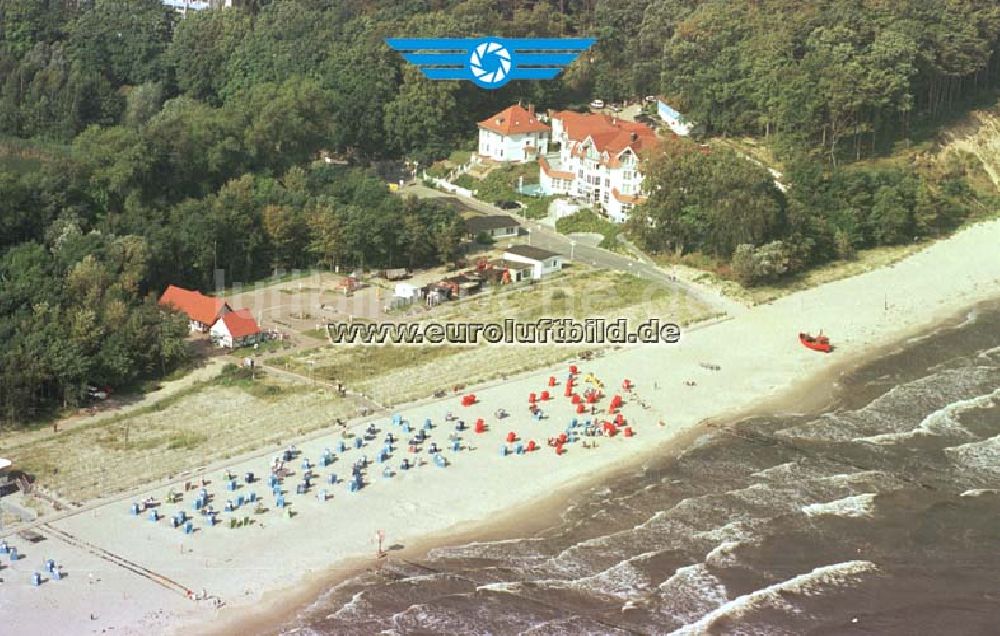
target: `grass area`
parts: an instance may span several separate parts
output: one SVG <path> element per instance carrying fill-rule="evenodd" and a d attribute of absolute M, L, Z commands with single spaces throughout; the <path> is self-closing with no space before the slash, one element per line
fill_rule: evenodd
<path fill-rule="evenodd" d="M 591 209 L 583 209 L 569 216 L 557 220 L 555 226 L 556 230 L 564 234 L 578 232 L 595 233 L 604 236 L 599 246 L 606 249 L 619 249 L 618 236 L 621 232 L 621 226 L 605 219 Z"/>
<path fill-rule="evenodd" d="M 257 344 L 255 348 L 251 347 L 235 349 L 231 351 L 229 355 L 237 360 L 241 361 L 247 357 L 260 357 L 261 355 L 284 351 L 295 347 L 289 340 L 267 340 Z"/>
<path fill-rule="evenodd" d="M 324 329 L 318 329 L 315 328 L 311 329 L 303 330 L 299 333 L 309 338 L 321 340 L 326 340 L 328 336 L 327 335 L 327 331 Z"/>
<path fill-rule="evenodd" d="M 590 347 L 540 345 L 536 346 L 447 345 L 429 346 L 328 346 L 282 358 L 280 363 L 302 374 L 315 373 L 317 378 L 342 382 L 384 404 L 396 404 L 427 396 L 437 390 L 452 390 L 455 386 L 478 383 L 548 366 L 578 356 Z M 506 317 L 525 323 L 543 318 L 625 318 L 635 325 L 651 316 L 686 324 L 709 316 L 707 309 L 686 296 L 630 275 L 576 266 L 538 282 L 495 287 L 475 296 L 442 305 L 421 315 L 420 319 L 444 324 L 465 323 L 497 323 Z"/>
<path fill-rule="evenodd" d="M 715 288 L 726 296 L 752 304 L 766 303 L 792 293 L 895 264 L 929 246 L 931 241 L 922 242 L 901 246 L 889 246 L 857 251 L 855 259 L 835 261 L 783 279 L 777 283 L 747 288 L 734 281 L 724 278 L 717 273 L 718 263 L 710 259 L 700 259 L 695 256 L 679 260 L 661 255 L 653 258 L 659 265 L 678 268 L 683 278 Z"/>
<path fill-rule="evenodd" d="M 285 384 L 269 379 L 258 370 L 255 380 L 245 369 L 230 365 L 215 379 L 199 383 L 147 407 L 49 435 L 5 435 L 1 446 L 3 456 L 12 458 L 19 468 L 35 476 L 41 486 L 70 501 L 82 502 L 94 497 L 128 489 L 207 464 L 252 451 L 328 425 L 333 418 L 353 415 L 357 407 L 357 401 L 299 384 Z"/>
<path fill-rule="evenodd" d="M 472 151 L 466 150 L 455 150 L 448 156 L 448 162 L 454 165 L 459 166 L 467 164 L 473 154 Z"/>

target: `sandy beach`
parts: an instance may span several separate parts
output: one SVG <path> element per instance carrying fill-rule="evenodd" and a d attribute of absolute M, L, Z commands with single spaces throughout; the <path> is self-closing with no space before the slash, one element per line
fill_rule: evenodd
<path fill-rule="evenodd" d="M 373 461 L 388 431 L 405 442 L 411 435 L 385 417 L 372 420 L 379 431 L 363 448 L 337 452 L 341 439 L 351 445 L 370 422 L 353 422 L 351 439 L 334 427 L 303 440 L 289 440 L 250 457 L 205 471 L 214 509 L 221 512 L 225 501 L 253 491 L 269 510 L 257 515 L 246 505 L 233 513 L 220 513 L 221 524 L 210 528 L 192 507 L 195 492 L 186 492 L 181 503 L 160 505 L 161 520 L 129 514 L 130 505 L 151 496 L 161 503 L 168 490 L 183 491 L 183 482 L 146 488 L 34 525 L 46 538 L 35 545 L 13 533 L 5 538 L 24 555 L 19 561 L 0 555 L 0 623 L 8 633 L 187 633 L 254 632 L 311 599 L 318 584 L 374 562 L 376 531 L 384 531 L 391 558 L 413 553 L 446 538 L 488 536 L 499 523 L 507 529 L 527 518 L 526 533 L 555 496 L 600 478 L 611 480 L 617 468 L 663 452 L 708 419 L 721 420 L 780 401 L 789 409 L 788 395 L 805 390 L 820 400 L 836 372 L 1000 293 L 1000 220 L 974 225 L 892 266 L 795 294 L 745 312 L 729 320 L 684 332 L 680 344 L 626 348 L 577 364 L 582 372 L 576 386 L 584 389 L 583 374 L 592 373 L 604 382 L 606 396 L 596 407 L 607 408 L 611 394 L 624 396 L 623 415 L 637 435 L 596 438 L 596 449 L 569 442 L 559 457 L 545 440 L 564 431 L 573 416 L 583 420 L 563 393 L 567 365 L 465 391 L 477 395 L 478 403 L 463 408 L 457 395 L 400 408 L 397 413 L 416 430 L 430 418 L 429 442 L 436 442 L 450 465 L 440 469 L 425 450 L 417 455 L 398 447 L 386 464 L 370 463 L 360 492 L 348 490 L 352 464 L 364 455 Z M 296 473 L 284 479 L 285 498 L 295 516 L 283 515 L 266 483 L 242 484 L 247 471 L 264 480 L 273 457 L 292 443 L 302 454 L 288 465 Z M 316 466 L 314 484 L 308 493 L 295 495 L 304 457 L 316 464 L 327 447 L 338 456 L 331 466 Z M 480 417 L 490 426 L 486 433 L 462 432 L 462 450 L 452 452 L 448 441 L 455 424 L 444 420 L 449 412 L 471 425 Z M 798 343 L 797 333 L 824 329 L 837 348 L 830 356 L 808 351 Z M 521 455 L 500 456 L 500 448 L 512 430 L 524 444 L 533 439 L 541 450 Z M 51 557 L 67 575 L 33 587 L 29 578 Z M 540 403 L 546 418 L 535 422 L 528 413 L 528 394 L 551 390 L 554 399 Z M 193 518 L 194 532 L 188 535 L 168 522 L 178 510 Z M 228 466 L 236 476 L 239 488 L 231 493 L 224 488 L 223 471 Z M 403 459 L 423 458 L 427 464 L 404 471 L 399 468 Z M 229 519 L 252 519 L 251 525 L 231 529 Z M 626 377 L 637 385 L 631 395 L 620 390 Z M 189 600 L 188 593 L 207 593 L 207 600 Z M 494 413 L 505 408 L 511 416 L 498 421 Z M 329 474 L 337 473 L 339 483 L 327 484 Z M 396 474 L 383 478 L 385 465 Z"/>

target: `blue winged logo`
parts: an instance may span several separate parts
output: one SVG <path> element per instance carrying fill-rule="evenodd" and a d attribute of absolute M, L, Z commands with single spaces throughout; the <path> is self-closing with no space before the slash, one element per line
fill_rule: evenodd
<path fill-rule="evenodd" d="M 572 39 L 515 39 L 487 37 L 476 39 L 422 39 L 390 38 L 385 41 L 392 49 L 402 52 L 405 60 L 418 66 L 425 76 L 434 80 L 468 80 L 485 89 L 495 90 L 514 80 L 542 80 L 555 78 L 560 71 L 593 45 L 596 40 L 592 38 Z"/>

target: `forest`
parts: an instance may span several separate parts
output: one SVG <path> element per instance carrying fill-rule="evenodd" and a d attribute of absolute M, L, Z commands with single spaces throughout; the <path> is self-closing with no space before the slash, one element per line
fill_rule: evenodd
<path fill-rule="evenodd" d="M 279 268 L 430 265 L 452 259 L 458 248 L 461 221 L 452 209 L 395 197 L 367 168 L 372 161 L 406 158 L 426 164 L 473 143 L 475 122 L 518 100 L 548 108 L 580 106 L 596 96 L 611 102 L 662 93 L 711 137 L 759 136 L 787 166 L 788 192 L 779 191 L 764 170 L 722 148 L 707 154 L 679 140 L 650 162 L 650 202 L 639 209 L 630 230 L 648 250 L 706 254 L 732 263 L 737 276 L 751 284 L 871 247 L 947 231 L 967 216 L 971 195 L 960 170 L 930 178 L 905 169 L 854 165 L 948 119 L 999 85 L 1000 7 L 981 1 L 745 0 L 248 0 L 237 7 L 178 15 L 155 0 L 17 0 L 0 5 L 0 422 L 29 421 L 82 401 L 87 383 L 118 385 L 169 371 L 186 357 L 183 324 L 155 309 L 154 298 L 168 282 L 211 290 L 218 268 L 232 281 L 251 283 Z M 490 34 L 525 37 L 593 35 L 599 44 L 552 82 L 513 82 L 499 91 L 483 91 L 467 82 L 429 82 L 382 43 L 385 36 L 452 37 Z M 5 159 L 10 148 L 31 150 L 30 167 Z M 322 150 L 348 160 L 346 167 L 313 163 Z"/>

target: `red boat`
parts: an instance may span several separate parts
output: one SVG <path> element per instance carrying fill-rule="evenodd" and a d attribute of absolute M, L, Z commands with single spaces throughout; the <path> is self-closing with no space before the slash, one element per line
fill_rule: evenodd
<path fill-rule="evenodd" d="M 815 337 L 807 333 L 800 333 L 799 338 L 802 345 L 809 349 L 826 353 L 832 352 L 833 347 L 830 343 L 829 338 L 823 335 L 822 331 Z"/>

